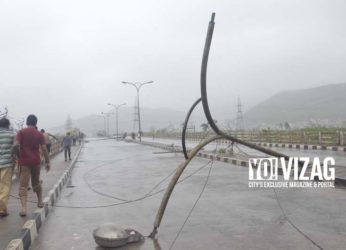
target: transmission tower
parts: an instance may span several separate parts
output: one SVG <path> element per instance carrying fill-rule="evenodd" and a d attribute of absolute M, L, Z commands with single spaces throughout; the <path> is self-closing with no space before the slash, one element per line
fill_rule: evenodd
<path fill-rule="evenodd" d="M 238 99 L 237 108 L 236 125 L 236 130 L 244 130 L 244 122 L 242 110 L 242 106 L 239 96 Z"/>

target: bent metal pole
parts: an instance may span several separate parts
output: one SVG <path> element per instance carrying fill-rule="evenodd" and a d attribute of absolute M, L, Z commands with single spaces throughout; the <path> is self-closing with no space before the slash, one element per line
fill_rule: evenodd
<path fill-rule="evenodd" d="M 206 139 L 197 145 L 189 154 L 187 159 L 179 165 L 167 188 L 156 216 L 153 230 L 149 236 L 150 238 L 154 238 L 157 232 L 158 227 L 159 227 L 166 208 L 170 197 L 177 182 L 185 169 L 190 162 L 200 150 L 202 148 L 206 145 L 213 141 L 220 139 L 224 138 L 223 137 L 219 135 L 214 135 L 214 136 L 207 139 Z"/>
<path fill-rule="evenodd" d="M 249 142 L 241 140 L 222 131 L 218 128 L 213 119 L 209 108 L 207 94 L 207 70 L 209 54 L 212 38 L 213 34 L 214 26 L 215 13 L 212 13 L 212 16 L 208 26 L 208 29 L 204 48 L 202 60 L 200 80 L 201 92 L 201 98 L 196 101 L 191 108 L 186 118 L 182 134 L 182 145 L 184 153 L 185 158 L 187 158 L 187 155 L 185 143 L 185 137 L 186 133 L 187 123 L 192 112 L 196 105 L 201 101 L 205 115 L 210 126 L 215 133 L 222 136 L 226 139 L 230 140 L 233 142 L 241 144 L 250 148 L 254 149 L 272 156 L 279 157 L 284 157 L 287 161 L 290 157 L 286 155 L 267 148 L 262 147 Z"/>
<path fill-rule="evenodd" d="M 183 126 L 182 135 L 182 147 L 185 159 L 189 158 L 188 157 L 187 151 L 186 148 L 185 140 L 186 136 L 186 132 L 189 119 L 194 109 L 198 104 L 201 100 L 201 98 L 200 98 L 198 99 L 197 99 L 190 109 L 185 119 L 185 121 Z"/>
<path fill-rule="evenodd" d="M 201 98 L 197 99 L 190 109 L 186 117 L 182 133 L 182 143 L 184 155 L 186 160 L 179 165 L 174 176 L 172 178 L 162 200 L 154 222 L 154 227 L 152 231 L 149 236 L 150 238 L 154 238 L 157 233 L 157 230 L 160 225 L 163 216 L 170 197 L 176 184 L 180 177 L 183 172 L 189 163 L 202 148 L 211 142 L 216 140 L 223 139 L 227 139 L 233 142 L 235 142 L 273 156 L 278 157 L 289 158 L 287 155 L 279 153 L 275 151 L 260 147 L 252 143 L 244 141 L 232 136 L 225 133 L 218 128 L 213 119 L 210 112 L 208 104 L 206 83 L 207 69 L 208 59 L 214 26 L 215 13 L 212 13 L 211 21 L 209 22 L 208 31 L 206 39 L 202 61 L 201 72 Z M 208 122 L 213 130 L 217 134 L 212 137 L 208 138 L 204 140 L 199 144 L 191 150 L 189 154 L 187 154 L 185 143 L 185 138 L 188 120 L 189 120 L 190 116 L 194 109 L 200 101 L 202 101 L 203 109 Z"/>
<path fill-rule="evenodd" d="M 213 130 L 216 134 L 221 135 L 225 138 L 248 147 L 276 157 L 282 157 L 286 159 L 290 158 L 287 155 L 279 153 L 275 151 L 261 147 L 249 142 L 244 141 L 232 136 L 225 133 L 218 128 L 213 119 L 210 112 L 208 103 L 207 94 L 206 82 L 207 74 L 207 70 L 208 60 L 210 48 L 214 27 L 214 23 L 215 13 L 212 13 L 211 21 L 209 22 L 208 31 L 205 44 L 202 61 L 201 72 L 201 78 L 200 76 L 201 84 L 201 94 L 203 109 L 209 124 Z"/>

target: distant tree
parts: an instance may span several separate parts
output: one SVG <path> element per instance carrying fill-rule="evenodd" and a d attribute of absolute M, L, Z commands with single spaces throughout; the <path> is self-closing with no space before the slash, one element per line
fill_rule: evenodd
<path fill-rule="evenodd" d="M 0 109 L 0 118 L 6 117 L 4 118 L 6 118 L 8 114 L 8 110 L 6 106 L 4 109 L 4 111 L 1 111 Z"/>
<path fill-rule="evenodd" d="M 206 132 L 209 128 L 209 124 L 207 123 L 203 123 L 200 125 L 203 131 Z"/>
<path fill-rule="evenodd" d="M 290 130 L 291 128 L 291 127 L 287 121 L 284 123 L 284 127 L 286 130 Z"/>

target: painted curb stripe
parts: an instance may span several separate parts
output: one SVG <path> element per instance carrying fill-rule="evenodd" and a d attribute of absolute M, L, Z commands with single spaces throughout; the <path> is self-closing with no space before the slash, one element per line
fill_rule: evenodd
<path fill-rule="evenodd" d="M 68 168 L 62 175 L 55 185 L 54 184 L 53 189 L 48 191 L 48 195 L 43 199 L 44 207 L 36 209 L 29 220 L 26 221 L 22 228 L 19 232 L 19 236 L 11 240 L 5 249 L 6 250 L 29 250 L 32 243 L 37 236 L 39 231 L 49 212 L 49 210 L 55 203 L 61 192 L 64 185 L 67 181 L 71 174 L 73 168 L 82 149 L 82 146 L 81 146 L 74 157 Z M 67 180 L 64 184 L 63 178 Z"/>
<path fill-rule="evenodd" d="M 49 198 L 51 206 L 54 206 L 55 202 L 55 195 L 53 194 L 55 194 L 54 190 L 50 190 L 49 193 Z"/>
<path fill-rule="evenodd" d="M 11 241 L 7 247 L 6 250 L 24 250 L 23 242 L 22 239 L 15 239 L 11 240 Z"/>
<path fill-rule="evenodd" d="M 29 231 L 30 237 L 30 242 L 28 246 L 28 248 L 29 248 L 31 244 L 37 236 L 37 228 L 35 220 L 31 220 L 33 219 L 26 221 L 23 227 L 23 229 L 27 229 Z M 24 248 L 26 248 L 26 245 L 24 241 Z"/>
<path fill-rule="evenodd" d="M 346 187 L 346 178 L 335 177 L 335 182 L 334 180 L 335 186 L 341 186 Z"/>
<path fill-rule="evenodd" d="M 46 218 L 49 212 L 49 197 L 45 197 L 44 202 L 44 212 L 45 218 Z"/>
<path fill-rule="evenodd" d="M 39 230 L 42 225 L 42 221 L 41 216 L 42 216 L 40 212 L 34 212 L 34 213 L 32 217 L 32 218 L 35 222 L 36 226 L 36 231 L 39 232 Z"/>
<path fill-rule="evenodd" d="M 28 229 L 22 229 L 20 230 L 19 239 L 21 239 L 23 243 L 23 248 L 24 250 L 28 250 L 30 245 L 31 245 L 31 239 L 30 230 Z"/>

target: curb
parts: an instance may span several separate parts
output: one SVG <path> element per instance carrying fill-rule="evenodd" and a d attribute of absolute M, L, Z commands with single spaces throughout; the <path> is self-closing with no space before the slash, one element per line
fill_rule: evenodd
<path fill-rule="evenodd" d="M 27 221 L 25 223 L 19 232 L 18 236 L 10 241 L 5 250 L 29 250 L 30 247 L 34 240 L 38 235 L 40 229 L 47 217 L 50 211 L 53 207 L 57 200 L 64 186 L 67 182 L 71 175 L 73 168 L 82 149 L 83 144 L 82 144 L 70 164 L 56 183 L 53 188 L 48 191 L 48 195 L 43 199 L 44 204 L 44 208 L 37 208 Z"/>
<path fill-rule="evenodd" d="M 335 182 L 334 180 L 335 186 L 342 187 L 346 188 L 346 178 L 335 177 Z"/>
<path fill-rule="evenodd" d="M 288 143 L 268 142 L 254 142 L 248 141 L 256 145 L 265 147 L 269 147 L 286 148 L 291 149 L 310 150 L 319 150 L 326 151 L 324 150 L 335 151 L 346 152 L 346 147 L 345 145 L 341 146 L 333 145 L 335 146 L 318 145 L 306 144 L 296 144 Z M 220 140 L 221 145 L 222 144 L 227 144 L 230 142 L 227 140 Z M 195 140 L 191 140 L 187 139 L 187 141 L 197 141 Z M 174 138 L 168 138 L 170 139 L 174 139 Z M 180 138 L 176 138 L 175 139 L 179 139 Z M 161 137 L 164 138 L 166 137 Z"/>
<path fill-rule="evenodd" d="M 294 144 L 276 143 L 254 143 L 255 145 L 267 147 L 271 147 L 284 148 L 293 149 L 312 150 L 322 150 L 337 151 L 346 152 L 346 147 L 342 146 L 331 146 L 319 145 L 301 144 Z"/>

